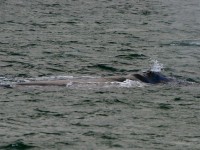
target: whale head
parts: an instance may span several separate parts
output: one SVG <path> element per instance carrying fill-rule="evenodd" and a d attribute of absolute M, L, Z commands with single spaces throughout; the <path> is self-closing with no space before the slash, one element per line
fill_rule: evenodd
<path fill-rule="evenodd" d="M 145 72 L 141 75 L 139 74 L 135 74 L 134 76 L 141 81 L 147 83 L 156 84 L 161 83 L 165 83 L 170 81 L 170 79 L 163 75 L 159 72 L 155 72 L 148 70 L 150 71 Z"/>

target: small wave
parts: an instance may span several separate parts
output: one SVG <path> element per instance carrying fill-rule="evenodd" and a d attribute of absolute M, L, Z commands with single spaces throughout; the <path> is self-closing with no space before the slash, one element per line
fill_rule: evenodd
<path fill-rule="evenodd" d="M 0 149 L 16 150 L 22 149 L 24 149 L 22 150 L 29 149 L 36 147 L 31 145 L 26 144 L 20 140 L 16 140 L 18 141 L 14 141 L 13 143 L 3 146 L 0 147 Z"/>
<path fill-rule="evenodd" d="M 172 46 L 195 46 L 199 47 L 200 45 L 200 41 L 198 40 L 185 40 L 181 41 L 174 41 L 170 43 L 165 44 L 161 44 L 161 45 Z"/>
<path fill-rule="evenodd" d="M 145 59 L 148 57 L 142 54 L 137 54 L 133 53 L 133 54 L 124 55 L 120 55 L 116 56 L 117 58 L 121 58 L 129 60 L 136 59 Z"/>
<path fill-rule="evenodd" d="M 113 67 L 109 66 L 106 64 L 96 64 L 92 66 L 88 66 L 88 67 L 95 68 L 102 70 L 111 71 L 112 72 L 117 71 L 117 69 Z"/>

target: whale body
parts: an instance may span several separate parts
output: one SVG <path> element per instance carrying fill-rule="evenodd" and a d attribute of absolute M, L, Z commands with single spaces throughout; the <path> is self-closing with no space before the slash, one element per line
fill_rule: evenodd
<path fill-rule="evenodd" d="M 71 82 L 76 83 L 88 83 L 86 82 L 93 83 L 111 82 L 123 82 L 128 79 L 130 80 L 139 81 L 144 82 L 142 83 L 152 84 L 167 83 L 173 81 L 172 79 L 165 76 L 159 72 L 155 72 L 149 70 L 141 74 L 131 74 L 123 76 L 114 76 L 98 78 L 92 78 L 88 80 L 78 79 L 70 80 L 72 79 L 64 80 L 59 80 L 41 81 L 24 82 L 18 83 L 14 83 L 14 86 L 65 86 Z M 11 85 L 8 84 L 4 85 L 0 85 L 1 87 L 10 88 L 13 86 Z"/>

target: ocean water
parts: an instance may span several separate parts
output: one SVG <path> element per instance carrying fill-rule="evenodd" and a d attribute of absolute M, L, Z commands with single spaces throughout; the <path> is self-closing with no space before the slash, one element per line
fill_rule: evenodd
<path fill-rule="evenodd" d="M 189 1 L 185 0 L 137 0 L 133 1 L 129 0 L 124 1 L 120 0 L 58 0 L 0 0 L 0 84 L 9 83 L 24 80 L 48 80 L 79 77 L 96 77 L 127 74 L 140 72 L 150 69 L 153 63 L 158 65 L 152 69 L 157 70 L 168 76 L 187 82 L 191 82 L 195 84 L 183 85 L 170 84 L 160 85 L 146 85 L 133 81 L 126 81 L 122 83 L 105 84 L 100 86 L 95 84 L 71 85 L 64 87 L 44 87 L 0 88 L 0 149 L 18 150 L 23 149 L 43 150 L 64 149 L 90 150 L 105 149 L 168 150 L 200 150 L 200 144 L 200 66 L 200 0 Z"/>

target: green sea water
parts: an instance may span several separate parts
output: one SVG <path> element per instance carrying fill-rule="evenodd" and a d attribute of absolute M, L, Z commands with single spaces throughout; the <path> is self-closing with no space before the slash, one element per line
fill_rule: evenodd
<path fill-rule="evenodd" d="M 80 77 L 87 76 L 92 77 L 120 75 L 145 71 L 152 66 L 151 60 L 158 60 L 164 67 L 163 74 L 185 81 L 200 83 L 200 1 L 196 0 L 189 1 L 185 0 L 133 0 L 83 0 L 42 0 L 0 0 L 0 82 L 2 83 L 20 80 L 59 77 Z M 70 149 L 85 150 L 122 149 L 147 150 L 200 150 L 200 94 L 199 85 L 180 85 L 110 86 L 94 86 L 47 87 L 0 88 L 0 149 L 19 150 L 25 149 L 60 150 Z"/>

